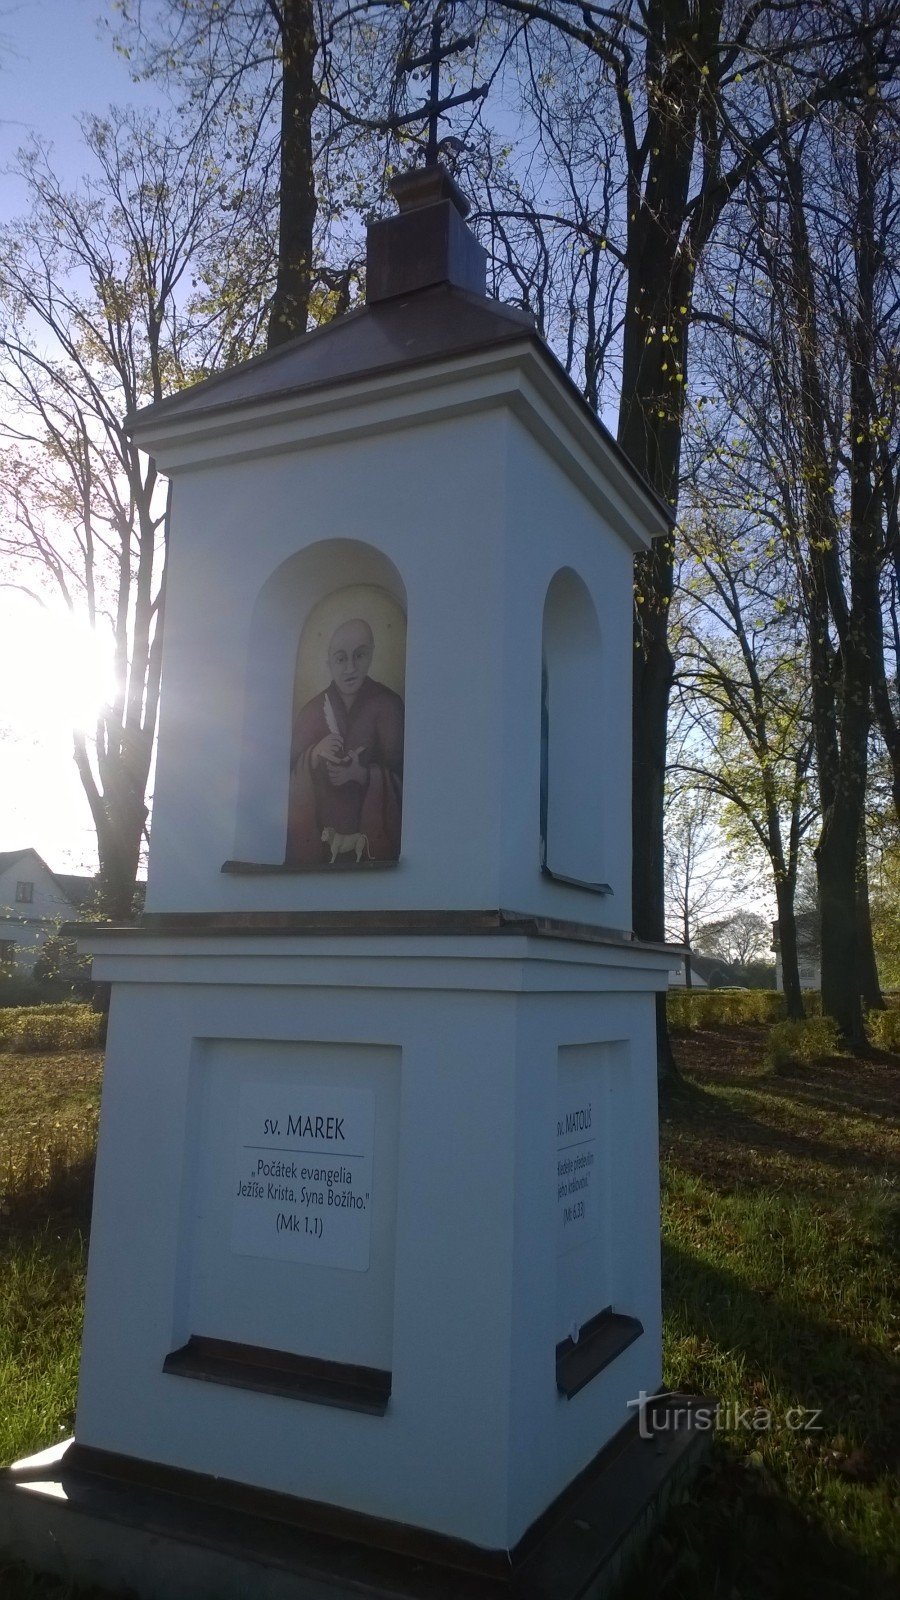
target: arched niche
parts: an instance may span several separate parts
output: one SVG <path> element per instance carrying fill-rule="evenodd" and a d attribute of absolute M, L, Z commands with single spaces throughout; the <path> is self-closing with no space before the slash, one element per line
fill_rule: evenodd
<path fill-rule="evenodd" d="M 292 555 L 273 572 L 256 598 L 251 617 L 245 678 L 243 726 L 238 782 L 235 858 L 277 865 L 285 860 L 289 786 L 291 733 L 302 665 L 300 648 L 305 626 L 318 610 L 327 625 L 327 598 L 341 591 L 358 592 L 367 587 L 383 593 L 405 619 L 407 603 L 405 586 L 394 564 L 377 548 L 358 540 L 334 539 L 320 541 Z"/>
<path fill-rule="evenodd" d="M 562 568 L 552 578 L 544 604 L 542 642 L 541 765 L 540 830 L 542 868 L 557 876 L 596 886 L 604 879 L 603 804 L 604 780 L 602 662 L 600 630 L 594 603 L 584 582 L 571 568 Z"/>

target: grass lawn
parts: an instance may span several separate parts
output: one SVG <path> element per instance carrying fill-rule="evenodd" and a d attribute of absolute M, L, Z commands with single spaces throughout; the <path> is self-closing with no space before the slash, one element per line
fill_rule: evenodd
<path fill-rule="evenodd" d="M 817 1600 L 881 1600 L 896 1594 L 900 1567 L 900 1521 L 897 1292 L 900 1236 L 896 1181 L 900 1151 L 900 1059 L 833 1061 L 775 1076 L 762 1065 L 765 1028 L 744 1026 L 686 1033 L 675 1038 L 686 1087 L 672 1098 L 662 1126 L 666 1382 L 672 1387 L 716 1395 L 723 1409 L 714 1465 L 672 1515 L 625 1592 L 628 1600 L 657 1596 L 680 1600 L 764 1600 L 780 1596 Z"/>
<path fill-rule="evenodd" d="M 886 1600 L 897 1593 L 900 1559 L 896 1289 L 900 1238 L 894 1181 L 900 1149 L 900 1059 L 837 1060 L 778 1076 L 762 1067 L 763 1028 L 746 1026 L 692 1031 L 675 1039 L 686 1082 L 665 1110 L 663 1145 L 666 1376 L 668 1385 L 716 1395 L 723 1408 L 714 1463 L 670 1515 L 626 1587 L 621 1600 Z M 0 1284 L 0 1461 L 41 1448 L 71 1430 L 93 1144 L 100 1066 L 97 1055 L 85 1052 L 53 1057 L 0 1056 L 0 1193 L 6 1191 Z M 2 1600 L 62 1600 L 75 1590 L 0 1569 Z"/>
<path fill-rule="evenodd" d="M 0 1462 L 5 1463 L 51 1443 L 72 1430 L 79 1353 L 86 1244 L 90 1212 L 90 1188 L 97 1124 L 102 1058 L 97 1052 L 76 1051 L 50 1056 L 0 1054 L 0 1396 Z"/>

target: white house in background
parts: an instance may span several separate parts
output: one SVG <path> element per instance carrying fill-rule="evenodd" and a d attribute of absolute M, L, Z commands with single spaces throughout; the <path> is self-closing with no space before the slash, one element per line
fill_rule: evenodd
<path fill-rule="evenodd" d="M 690 956 L 691 974 L 691 987 L 695 989 L 730 987 L 741 984 L 742 980 L 740 970 L 719 958 L 707 956 L 692 951 Z M 682 957 L 670 971 L 669 987 L 686 987 L 686 958 Z"/>
<path fill-rule="evenodd" d="M 813 991 L 821 989 L 821 956 L 819 915 L 817 911 L 801 911 L 796 913 L 797 950 L 799 975 L 801 989 Z M 772 949 L 775 953 L 776 969 L 776 990 L 783 991 L 784 985 L 778 921 L 772 923 L 773 935 Z"/>
<path fill-rule="evenodd" d="M 686 988 L 685 958 L 680 958 L 670 970 L 669 975 L 669 987 Z M 691 988 L 708 988 L 706 980 L 695 970 L 695 958 L 691 959 Z"/>
<path fill-rule="evenodd" d="M 60 922 L 75 917 L 93 893 L 94 881 L 91 877 L 53 873 L 35 849 L 0 851 L 0 972 L 28 976 L 32 971 L 48 934 L 53 933 Z"/>

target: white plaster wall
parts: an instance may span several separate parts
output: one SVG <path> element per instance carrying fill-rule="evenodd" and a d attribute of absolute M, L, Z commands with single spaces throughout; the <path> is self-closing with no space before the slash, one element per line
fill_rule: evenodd
<path fill-rule="evenodd" d="M 484 907 L 500 905 L 619 928 L 630 927 L 630 798 L 631 550 L 510 409 L 496 407 L 406 429 L 185 472 L 175 479 L 159 749 L 147 900 L 147 910 Z M 308 606 L 330 583 L 325 562 L 335 558 L 335 587 L 354 573 L 406 593 L 408 612 L 404 810 L 401 861 L 395 869 L 369 874 L 234 877 L 220 871 L 226 859 L 283 860 L 293 664 L 306 606 L 287 561 L 309 550 Z M 582 578 L 596 607 L 601 639 L 599 678 L 564 710 L 576 723 L 575 740 L 602 750 L 600 794 L 584 779 L 583 805 L 596 812 L 600 843 L 587 872 L 594 878 L 598 859 L 614 894 L 603 898 L 541 878 L 539 857 L 540 683 L 543 610 L 553 574 L 568 565 Z M 284 582 L 286 599 L 266 633 L 261 665 L 259 597 Z"/>
<path fill-rule="evenodd" d="M 666 985 L 666 955 L 618 943 L 591 946 L 516 938 L 131 939 L 100 933 L 94 976 L 113 982 L 77 1429 L 81 1442 L 350 1507 L 497 1548 L 508 1547 L 628 1418 L 627 1401 L 660 1381 L 659 1267 L 653 991 Z M 302 428 L 330 429 L 329 415 L 257 435 L 232 416 L 237 462 L 216 437 L 214 467 L 188 464 L 196 441 L 177 445 L 159 751 L 147 904 L 149 911 L 502 907 L 627 929 L 630 922 L 631 547 L 604 522 L 588 462 L 564 471 L 566 452 L 544 418 L 541 445 L 520 419 L 528 410 L 516 389 L 468 399 L 432 422 L 395 396 L 404 426 L 367 397 L 363 431 L 315 444 Z M 221 863 L 257 848 L 274 864 L 283 858 L 293 669 L 304 610 L 284 562 L 326 540 L 338 541 L 335 586 L 368 574 L 347 568 L 353 550 L 380 583 L 388 562 L 408 606 L 404 815 L 401 863 L 394 869 L 362 873 L 226 876 Z M 235 1050 L 252 1049 L 255 1072 L 270 1046 L 279 1056 L 329 1046 L 350 1073 L 374 1062 L 387 1152 L 395 1149 L 390 1260 L 383 1217 L 366 1287 L 260 1262 L 248 1272 L 229 1261 L 222 1215 L 204 1201 L 228 1141 L 228 1096 L 216 1079 Z M 560 567 L 572 567 L 589 590 L 600 626 L 599 681 L 569 709 L 579 736 L 603 743 L 600 863 L 615 894 L 607 899 L 541 879 L 539 845 L 541 632 L 547 587 Z M 593 1260 L 597 1284 L 575 1285 L 557 1263 L 555 1178 L 559 1048 L 609 1045 L 625 1079 L 605 1145 L 603 1248 Z M 165 1375 L 161 1364 L 194 1331 L 393 1367 L 394 1389 L 386 1417 L 370 1417 Z M 571 1402 L 556 1392 L 555 1349 L 564 1307 L 591 1316 L 595 1292 L 644 1322 L 644 1336 Z M 286 586 L 260 656 L 258 596 Z M 271 686 L 272 704 L 247 699 L 247 682 Z M 309 578 L 309 604 L 319 598 L 321 575 Z M 303 1290 L 302 1312 L 292 1321 L 292 1294 Z"/>
<path fill-rule="evenodd" d="M 187 474 L 175 481 L 158 764 L 147 898 L 148 910 L 473 906 L 498 905 L 498 817 L 500 809 L 501 636 L 505 418 L 494 412 L 369 438 Z M 245 879 L 221 875 L 221 863 L 239 853 L 236 826 L 252 609 L 260 591 L 285 559 L 323 539 L 355 540 L 380 549 L 400 573 L 408 598 L 405 776 L 402 860 L 397 869 L 376 873 Z M 284 702 L 283 768 L 258 774 L 281 810 L 269 828 L 273 862 L 283 859 L 293 663 L 303 616 L 299 616 L 284 682 L 273 686 Z"/>
<path fill-rule="evenodd" d="M 633 1414 L 627 1403 L 641 1391 L 654 1392 L 661 1384 L 661 1318 L 657 1106 L 654 1009 L 650 996 L 613 993 L 527 998 L 519 1008 L 517 1100 L 518 1162 L 510 1443 L 511 1500 L 517 1538 Z M 562 1047 L 606 1044 L 603 1072 L 613 1077 L 612 1122 L 600 1143 L 610 1165 L 600 1174 L 601 1232 L 594 1249 L 573 1252 L 594 1269 L 587 1281 L 577 1282 L 570 1259 L 558 1256 L 555 1197 L 558 1054 Z M 556 1392 L 553 1359 L 556 1342 L 565 1335 L 559 1321 L 567 1308 L 572 1319 L 585 1320 L 607 1307 L 641 1320 L 645 1333 L 570 1400 Z"/>
<path fill-rule="evenodd" d="M 502 809 L 504 840 L 501 870 L 501 905 L 622 929 L 631 927 L 631 793 L 632 553 L 562 470 L 517 419 L 510 418 L 508 441 L 508 485 L 504 571 L 504 752 Z M 545 597 L 554 576 L 563 567 L 571 567 L 586 585 L 596 609 L 600 633 L 600 674 L 596 687 L 586 683 L 583 696 L 567 708 L 584 742 L 601 742 L 603 753 L 599 793 L 583 792 L 582 805 L 595 811 L 600 835 L 601 880 L 610 883 L 614 894 L 602 897 L 542 878 L 539 869 L 541 626 Z M 595 877 L 596 858 L 590 865 L 590 877 Z"/>

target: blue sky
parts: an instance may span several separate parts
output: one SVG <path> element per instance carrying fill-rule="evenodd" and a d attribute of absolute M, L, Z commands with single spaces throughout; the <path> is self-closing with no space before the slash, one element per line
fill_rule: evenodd
<path fill-rule="evenodd" d="M 96 854 L 91 819 L 72 759 L 64 678 L 70 679 L 73 653 L 80 653 L 89 676 L 88 652 L 61 625 L 24 598 L 0 586 L 0 850 L 34 846 L 57 870 L 95 870 Z M 133 85 L 126 62 L 112 49 L 112 8 L 101 0 L 0 0 L 0 222 L 10 221 L 23 209 L 23 191 L 9 170 L 17 149 L 33 134 L 53 142 L 55 164 L 63 177 L 75 181 L 84 168 L 76 119 L 84 111 L 102 111 L 112 102 L 152 103 L 157 94 L 151 85 Z"/>
<path fill-rule="evenodd" d="M 80 112 L 101 110 L 112 101 L 153 103 L 153 86 L 132 84 L 127 64 L 112 48 L 113 9 L 102 0 L 0 0 L 0 168 L 7 168 L 19 145 L 32 133 L 52 140 L 60 170 L 74 178 L 81 169 L 76 119 Z M 0 209 L 5 219 L 14 214 L 22 198 L 13 180 L 4 169 L 0 182 Z"/>

